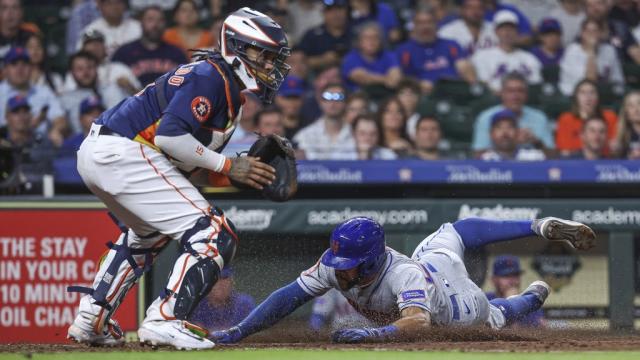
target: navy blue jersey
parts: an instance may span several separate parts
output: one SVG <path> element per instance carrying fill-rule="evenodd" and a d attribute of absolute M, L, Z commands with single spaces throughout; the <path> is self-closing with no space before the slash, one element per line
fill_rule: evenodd
<path fill-rule="evenodd" d="M 317 56 L 322 55 L 330 51 L 336 51 L 341 57 L 348 52 L 351 46 L 351 33 L 348 29 L 342 36 L 336 37 L 329 33 L 324 25 L 320 25 L 307 31 L 299 43 L 298 47 L 308 56 Z"/>
<path fill-rule="evenodd" d="M 159 45 L 156 49 L 150 50 L 144 47 L 141 40 L 137 40 L 124 45 L 117 50 L 111 60 L 121 62 L 129 66 L 135 76 L 139 79 L 140 83 L 145 85 L 151 83 L 158 77 L 180 65 L 189 62 L 182 50 L 175 46 L 162 42 Z"/>
<path fill-rule="evenodd" d="M 460 78 L 455 66 L 455 62 L 468 56 L 456 41 L 446 39 L 437 38 L 434 42 L 426 44 L 421 44 L 412 39 L 398 46 L 396 50 L 403 73 L 408 76 L 414 77 L 421 80 L 426 80 L 434 82 L 440 79 L 455 79 Z"/>
<path fill-rule="evenodd" d="M 220 64 L 210 60 L 204 60 L 183 65 L 161 77 L 168 106 L 161 112 L 157 97 L 158 87 L 153 82 L 137 94 L 122 101 L 117 105 L 103 113 L 95 122 L 104 125 L 121 135 L 155 148 L 155 135 L 177 136 L 189 133 L 204 145 L 219 153 L 235 128 L 235 119 L 240 117 L 242 100 L 239 86 L 232 78 L 232 73 L 226 64 Z"/>
<path fill-rule="evenodd" d="M 541 62 L 542 66 L 558 66 L 562 57 L 564 53 L 564 49 L 561 48 L 558 52 L 552 56 L 550 56 L 542 50 L 540 46 L 536 46 L 529 51 Z"/>

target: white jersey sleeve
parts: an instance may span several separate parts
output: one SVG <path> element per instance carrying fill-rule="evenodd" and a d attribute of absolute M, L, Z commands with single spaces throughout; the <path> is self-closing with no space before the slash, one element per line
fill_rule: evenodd
<path fill-rule="evenodd" d="M 318 297 L 322 295 L 332 288 L 337 288 L 337 281 L 335 277 L 335 270 L 324 265 L 319 261 L 314 266 L 302 272 L 296 281 L 302 288 L 306 292 L 310 295 Z"/>
<path fill-rule="evenodd" d="M 397 268 L 392 275 L 393 281 L 392 289 L 397 298 L 398 309 L 400 312 L 406 308 L 411 307 L 418 307 L 431 312 L 430 303 L 428 296 L 426 276 L 417 264 L 407 264 Z"/>

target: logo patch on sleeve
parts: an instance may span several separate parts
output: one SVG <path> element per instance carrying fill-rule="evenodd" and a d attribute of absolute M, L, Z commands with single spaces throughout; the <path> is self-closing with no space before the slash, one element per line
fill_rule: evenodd
<path fill-rule="evenodd" d="M 401 293 L 403 301 L 407 301 L 413 299 L 422 299 L 426 298 L 424 290 L 410 290 Z"/>
<path fill-rule="evenodd" d="M 208 119 L 211 113 L 212 109 L 211 103 L 206 97 L 202 96 L 198 96 L 193 99 L 191 103 L 191 110 L 193 115 L 199 122 L 203 122 Z"/>

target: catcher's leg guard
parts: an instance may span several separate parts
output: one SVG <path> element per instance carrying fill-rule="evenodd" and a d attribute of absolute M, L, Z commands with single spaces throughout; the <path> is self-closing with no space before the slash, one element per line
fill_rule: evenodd
<path fill-rule="evenodd" d="M 121 235 L 115 244 L 111 243 L 106 244 L 110 249 L 101 262 L 92 287 L 72 286 L 67 290 L 85 293 L 80 302 L 79 312 L 69 331 L 69 336 L 77 341 L 98 344 L 104 341 L 105 336 L 116 338 L 121 335 L 116 323 L 109 320 L 124 298 L 126 294 L 144 273 L 149 270 L 155 257 L 169 240 L 166 236 L 159 234 L 152 234 L 142 237 L 137 235 L 129 229 Z"/>
<path fill-rule="evenodd" d="M 145 321 L 168 320 L 186 320 L 202 298 L 206 296 L 217 281 L 220 270 L 230 264 L 235 254 L 238 239 L 233 224 L 227 220 L 219 209 L 214 209 L 212 217 L 201 217 L 193 228 L 185 232 L 181 239 L 183 254 L 177 259 L 164 292 L 148 309 Z"/>
<path fill-rule="evenodd" d="M 235 253 L 238 239 L 233 224 L 227 220 L 219 209 L 215 209 L 210 216 L 200 218 L 192 229 L 185 232 L 181 239 L 184 253 L 177 259 L 163 294 L 154 301 L 147 311 L 145 319 L 138 331 L 140 341 L 154 345 L 169 345 L 181 349 L 212 348 L 214 343 L 206 339 L 207 331 L 186 321 L 201 299 L 206 296 L 218 279 L 219 273 L 222 268 L 230 264 Z"/>

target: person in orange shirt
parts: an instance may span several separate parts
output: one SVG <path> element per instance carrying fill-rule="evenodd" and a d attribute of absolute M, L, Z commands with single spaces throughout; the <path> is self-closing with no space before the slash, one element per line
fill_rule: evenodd
<path fill-rule="evenodd" d="M 613 142 L 616 136 L 617 122 L 617 117 L 614 111 L 606 109 L 602 109 L 600 101 L 596 82 L 586 79 L 578 83 L 575 88 L 572 97 L 572 106 L 571 110 L 561 114 L 558 118 L 556 133 L 556 147 L 562 156 L 567 156 L 577 151 L 582 149 L 582 145 L 581 134 L 584 122 L 593 117 L 603 118 L 607 125 L 607 137 L 609 142 Z M 608 154 L 609 150 L 607 146 L 606 153 Z"/>
<path fill-rule="evenodd" d="M 166 30 L 163 37 L 164 41 L 170 44 L 178 47 L 184 50 L 188 58 L 190 58 L 189 49 L 208 48 L 215 46 L 215 38 L 212 33 L 200 27 L 199 22 L 200 18 L 197 5 L 194 0 L 179 0 L 176 4 L 173 12 L 174 16 L 175 26 Z"/>

